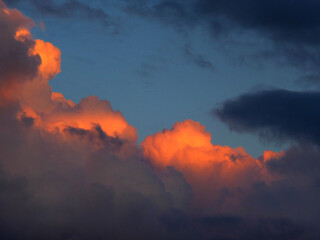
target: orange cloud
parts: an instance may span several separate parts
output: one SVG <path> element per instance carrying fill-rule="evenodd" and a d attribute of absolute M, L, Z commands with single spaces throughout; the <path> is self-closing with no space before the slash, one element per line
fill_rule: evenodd
<path fill-rule="evenodd" d="M 191 120 L 187 120 L 185 121 L 174 124 L 172 130 L 165 130 L 154 135 L 147 137 L 141 144 L 143 149 L 144 155 L 152 161 L 156 166 L 163 167 L 172 166 L 183 172 L 193 171 L 203 174 L 211 171 L 211 169 L 216 167 L 227 173 L 232 177 L 234 171 L 239 170 L 249 165 L 253 167 L 258 167 L 257 160 L 246 153 L 244 149 L 240 147 L 233 149 L 227 146 L 215 145 L 211 144 L 211 134 L 205 130 L 205 127 L 199 123 Z M 200 176 L 204 177 L 205 175 Z"/>
<path fill-rule="evenodd" d="M 53 92 L 47 80 L 54 78 L 61 70 L 60 68 L 61 62 L 61 53 L 59 49 L 52 44 L 38 39 L 33 41 L 28 25 L 21 24 L 15 28 L 12 41 L 27 46 L 25 53 L 27 58 L 39 57 L 42 61 L 37 65 L 37 72 L 32 78 L 27 81 L 8 81 L 2 95 L 15 95 L 21 107 L 21 111 L 17 114 L 17 118 L 22 121 L 27 118 L 32 120 L 33 126 L 49 133 L 58 134 L 72 140 L 75 136 L 68 135 L 66 129 L 75 128 L 79 133 L 85 131 L 92 131 L 95 133 L 90 135 L 100 137 L 96 133 L 96 128 L 99 127 L 107 136 L 136 143 L 137 139 L 137 133 L 135 128 L 129 125 L 121 113 L 113 110 L 109 102 L 105 100 L 99 100 L 98 97 L 90 96 L 81 100 L 78 104 L 66 99 L 61 93 Z M 12 12 L 12 10 L 7 10 L 3 14 L 15 14 L 20 17 L 19 12 Z"/>
<path fill-rule="evenodd" d="M 48 99 L 46 91 L 39 91 L 45 88 L 40 84 L 45 85 L 44 81 L 37 81 L 30 83 L 28 83 L 25 89 L 24 101 L 22 101 L 22 111 L 17 115 L 31 117 L 35 120 L 33 125 L 48 132 L 62 135 L 66 137 L 65 132 L 66 129 L 73 128 L 87 130 L 91 130 L 96 126 L 100 126 L 107 136 L 133 142 L 137 142 L 137 133 L 136 129 L 127 123 L 121 112 L 113 110 L 109 102 L 105 100 L 99 100 L 98 97 L 91 96 L 84 98 L 77 104 L 70 100 L 66 100 L 61 93 L 53 92 L 49 89 L 50 96 Z"/>
<path fill-rule="evenodd" d="M 183 122 L 178 122 L 169 130 L 166 129 L 160 132 L 146 138 L 141 144 L 144 156 L 155 166 L 160 169 L 171 166 L 183 173 L 186 179 L 191 185 L 194 193 L 195 201 L 198 205 L 205 206 L 209 209 L 215 207 L 215 204 L 221 201 L 221 192 L 224 189 L 236 189 L 247 188 L 255 181 L 262 181 L 268 178 L 264 163 L 256 159 L 247 153 L 242 147 L 232 148 L 227 146 L 213 145 L 211 142 L 211 134 L 205 130 L 205 127 L 199 123 L 191 120 L 187 120 Z M 233 198 L 225 199 L 227 206 L 232 206 L 231 202 L 239 198 L 238 193 L 234 193 Z"/>
<path fill-rule="evenodd" d="M 81 100 L 79 104 L 74 104 L 72 101 L 63 99 L 61 94 L 59 98 L 57 98 L 57 94 L 55 93 L 55 97 L 53 98 L 55 103 L 61 103 L 65 104 L 63 112 L 58 108 L 55 109 L 52 114 L 48 114 L 45 122 L 46 128 L 50 131 L 54 131 L 59 130 L 60 133 L 67 127 L 81 128 L 82 129 L 88 130 L 92 129 L 93 125 L 100 125 L 102 130 L 109 136 L 114 137 L 118 137 L 121 139 L 125 139 L 135 141 L 137 140 L 137 136 L 136 129 L 129 125 L 123 116 L 119 111 L 114 111 L 111 106 L 109 102 L 105 100 L 99 100 L 98 97 L 90 96 Z"/>
<path fill-rule="evenodd" d="M 285 153 L 284 151 L 279 152 L 279 153 L 271 151 L 272 150 L 266 150 L 268 151 L 264 151 L 263 156 L 260 158 L 265 162 L 270 161 L 272 159 L 282 159 L 280 158 L 284 157 Z"/>
<path fill-rule="evenodd" d="M 30 56 L 35 55 L 39 55 L 41 59 L 41 63 L 39 67 L 38 68 L 38 73 L 41 78 L 47 80 L 54 78 L 57 74 L 61 72 L 60 65 L 61 67 L 61 51 L 56 47 L 52 44 L 48 42 L 45 42 L 42 40 L 37 39 L 33 48 L 29 50 L 29 54 Z M 29 30 L 30 29 L 24 28 L 26 27 L 21 27 L 16 31 L 15 36 L 15 40 L 22 42 L 32 39 L 32 36 Z"/>
<path fill-rule="evenodd" d="M 49 80 L 53 78 L 56 74 L 60 73 L 61 69 L 60 70 L 61 60 L 61 53 L 59 49 L 48 42 L 45 42 L 42 40 L 37 39 L 34 47 L 33 54 L 35 55 L 39 55 L 41 59 L 41 64 L 39 67 L 39 75 L 44 79 Z"/>
<path fill-rule="evenodd" d="M 22 27 L 23 28 L 19 28 L 16 32 L 15 35 L 15 39 L 18 41 L 22 42 L 26 40 L 27 39 L 31 39 L 31 35 L 30 31 L 26 28 Z"/>

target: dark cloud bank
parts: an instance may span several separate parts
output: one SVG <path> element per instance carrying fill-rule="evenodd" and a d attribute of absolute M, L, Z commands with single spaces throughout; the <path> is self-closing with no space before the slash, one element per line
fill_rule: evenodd
<path fill-rule="evenodd" d="M 247 0 L 241 1 L 237 0 L 225 1 L 218 0 L 214 1 L 208 0 L 192 0 L 182 1 L 178 0 L 160 1 L 154 2 L 146 0 L 137 0 L 133 1 L 127 1 L 126 10 L 130 13 L 146 18 L 158 20 L 166 24 L 171 25 L 179 29 L 186 29 L 198 27 L 205 27 L 214 38 L 223 39 L 231 37 L 235 33 L 246 36 L 248 32 L 252 42 L 261 37 L 269 41 L 273 47 L 271 49 L 266 46 L 251 57 L 274 59 L 281 63 L 286 63 L 302 69 L 308 72 L 300 80 L 312 84 L 317 84 L 319 80 L 319 73 L 318 68 L 320 61 L 320 18 L 318 13 L 320 9 L 320 1 L 312 0 L 303 1 L 297 0 L 290 1 L 284 0 L 279 1 L 275 0 L 268 1 L 260 0 Z"/>

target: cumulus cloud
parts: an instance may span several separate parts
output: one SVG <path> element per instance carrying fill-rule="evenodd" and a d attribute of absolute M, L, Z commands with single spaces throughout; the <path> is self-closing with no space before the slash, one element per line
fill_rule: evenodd
<path fill-rule="evenodd" d="M 175 123 L 171 130 L 166 130 L 147 137 L 141 144 L 143 149 L 144 155 L 150 160 L 152 164 L 159 168 L 173 167 L 184 174 L 186 180 L 190 183 L 193 190 L 195 207 L 207 211 L 205 212 L 236 214 L 240 213 L 244 209 L 239 208 L 243 192 L 249 191 L 255 182 L 264 182 L 273 181 L 272 176 L 266 172 L 265 164 L 269 159 L 271 155 L 275 159 L 279 154 L 267 150 L 260 160 L 254 158 L 250 155 L 241 147 L 233 149 L 227 146 L 215 145 L 211 144 L 211 134 L 205 130 L 204 126 L 191 120 L 185 120 L 187 121 Z"/>
<path fill-rule="evenodd" d="M 212 217 L 198 219 L 201 223 L 199 229 L 206 228 L 210 231 L 216 231 L 212 236 L 229 239 L 292 239 L 314 239 L 317 235 L 316 227 L 313 225 L 318 219 L 320 209 L 314 205 L 319 194 L 318 181 L 319 150 L 310 145 L 297 145 L 279 153 L 269 151 L 265 151 L 262 156 L 256 159 L 249 155 L 241 147 L 233 149 L 227 146 L 213 145 L 211 141 L 211 134 L 205 131 L 205 127 L 191 120 L 175 123 L 172 128 L 147 137 L 141 144 L 145 157 L 160 171 L 169 167 L 173 167 L 182 173 L 190 184 L 194 195 L 194 199 L 190 207 L 198 214 L 204 214 Z M 226 233 L 231 226 L 231 233 Z M 261 229 L 260 224 L 266 224 Z"/>

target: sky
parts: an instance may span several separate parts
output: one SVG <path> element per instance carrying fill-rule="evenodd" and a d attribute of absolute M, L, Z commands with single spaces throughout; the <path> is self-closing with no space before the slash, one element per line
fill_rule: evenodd
<path fill-rule="evenodd" d="M 319 223 L 320 119 L 320 71 L 320 3 L 315 0 L 300 1 L 296 0 L 231 0 L 227 2 L 219 0 L 96 0 L 92 1 L 72 0 L 0 0 L 0 213 L 0 239 L 151 239 L 283 240 L 320 239 Z"/>

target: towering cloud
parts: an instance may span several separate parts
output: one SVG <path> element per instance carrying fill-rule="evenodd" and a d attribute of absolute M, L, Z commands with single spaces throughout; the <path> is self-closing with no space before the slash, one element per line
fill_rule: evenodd
<path fill-rule="evenodd" d="M 185 120 L 187 121 L 175 123 L 171 130 L 165 130 L 154 135 L 148 137 L 141 143 L 144 154 L 155 166 L 163 169 L 170 166 L 182 172 L 187 180 L 191 184 L 195 197 L 196 205 L 205 207 L 206 211 L 210 210 L 214 212 L 238 213 L 239 208 L 233 204 L 238 204 L 241 200 L 237 190 L 250 188 L 253 182 L 271 180 L 270 176 L 266 175 L 265 162 L 271 158 L 275 158 L 279 155 L 270 151 L 266 151 L 264 156 L 259 161 L 246 153 L 244 149 L 240 147 L 233 149 L 227 146 L 213 145 L 211 142 L 211 134 L 205 131 L 205 127 L 198 123 L 191 120 Z"/>

